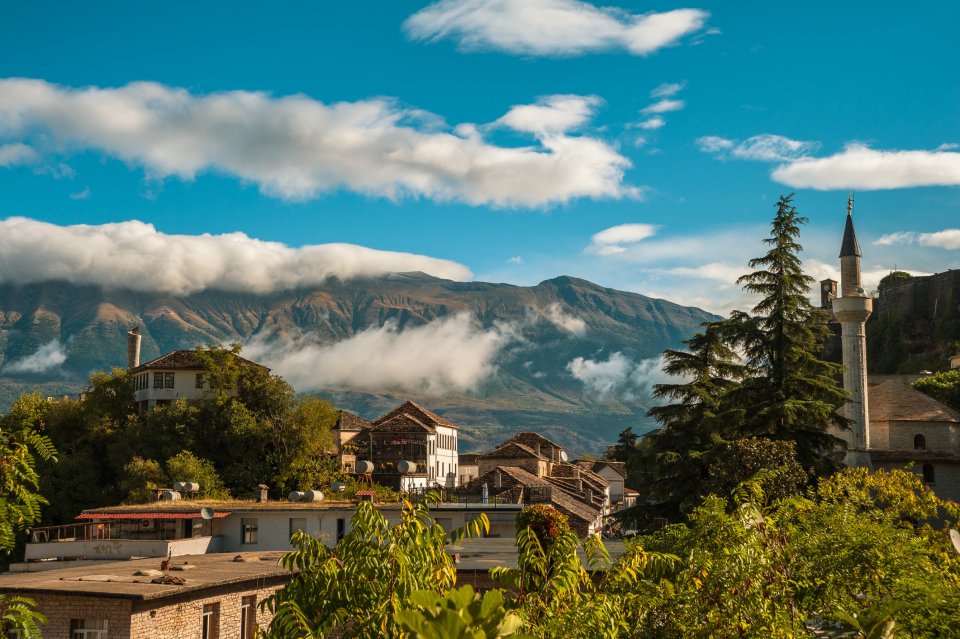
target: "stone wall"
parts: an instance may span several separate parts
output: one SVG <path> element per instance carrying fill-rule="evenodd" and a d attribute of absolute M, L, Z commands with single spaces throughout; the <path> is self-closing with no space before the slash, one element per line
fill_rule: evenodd
<path fill-rule="evenodd" d="M 219 603 L 219 638 L 224 639 L 240 637 L 241 605 L 244 597 L 254 596 L 257 607 L 256 624 L 264 629 L 272 618 L 268 612 L 259 608 L 259 603 L 285 584 L 288 577 L 271 577 L 259 581 L 254 588 L 249 585 L 228 585 L 205 589 L 201 592 L 188 592 L 178 597 L 169 597 L 153 600 L 137 600 L 119 597 L 87 596 L 54 593 L 28 595 L 38 603 L 39 611 L 47 617 L 47 623 L 41 627 L 43 639 L 70 639 L 71 620 L 82 619 L 90 623 L 107 621 L 109 639 L 195 639 L 201 636 L 202 614 L 204 604 Z"/>
<path fill-rule="evenodd" d="M 905 280 L 896 280 L 881 284 L 879 288 L 879 296 L 882 302 L 877 309 L 878 318 L 883 319 L 889 316 L 909 317 L 916 316 L 933 320 L 935 311 L 937 317 L 946 312 L 956 315 L 960 309 L 960 270 L 951 270 L 945 272 L 927 276 L 918 276 Z"/>

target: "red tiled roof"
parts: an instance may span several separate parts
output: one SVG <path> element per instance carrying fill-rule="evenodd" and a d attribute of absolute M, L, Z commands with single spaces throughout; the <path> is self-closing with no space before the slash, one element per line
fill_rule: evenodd
<path fill-rule="evenodd" d="M 376 491 L 374 490 L 359 490 L 355 492 L 356 497 L 357 496 L 370 496 L 370 497 L 374 496 Z"/>
<path fill-rule="evenodd" d="M 155 512 L 126 512 L 104 513 L 82 513 L 76 516 L 76 519 L 111 519 L 162 520 L 173 520 L 196 519 L 203 518 L 199 512 Z M 225 518 L 233 513 L 226 511 L 214 511 L 214 518 Z"/>

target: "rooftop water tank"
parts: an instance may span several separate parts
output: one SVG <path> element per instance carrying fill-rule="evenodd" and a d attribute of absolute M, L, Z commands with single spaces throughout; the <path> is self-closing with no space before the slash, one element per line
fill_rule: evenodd
<path fill-rule="evenodd" d="M 397 467 L 398 471 L 402 474 L 408 474 L 416 472 L 416 462 L 403 460 L 397 463 Z"/>
<path fill-rule="evenodd" d="M 317 502 L 322 501 L 324 496 L 322 492 L 318 490 L 311 490 L 309 491 L 305 491 L 301 500 L 305 502 Z"/>
<path fill-rule="evenodd" d="M 161 500 L 173 501 L 180 500 L 181 496 L 180 492 L 176 491 L 169 490 L 165 491 L 161 494 Z"/>
<path fill-rule="evenodd" d="M 293 491 L 288 494 L 288 500 L 292 502 L 298 502 L 303 500 L 305 493 L 302 491 Z"/>
<path fill-rule="evenodd" d="M 371 474 L 374 470 L 374 464 L 370 461 L 362 460 L 356 462 L 355 469 L 357 474 Z"/>

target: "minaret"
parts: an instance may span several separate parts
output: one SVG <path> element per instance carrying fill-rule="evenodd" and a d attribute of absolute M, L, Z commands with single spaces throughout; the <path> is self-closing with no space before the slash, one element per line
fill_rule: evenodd
<path fill-rule="evenodd" d="M 848 200 L 846 223 L 839 257 L 841 264 L 841 295 L 832 301 L 833 314 L 842 326 L 842 350 L 844 370 L 844 389 L 851 395 L 844 405 L 844 414 L 849 421 L 852 437 L 844 463 L 854 467 L 863 466 L 872 468 L 869 452 L 870 445 L 866 353 L 865 323 L 872 311 L 872 299 L 866 296 L 861 282 L 860 261 L 861 252 L 855 233 L 852 216 L 853 198 L 852 193 Z"/>

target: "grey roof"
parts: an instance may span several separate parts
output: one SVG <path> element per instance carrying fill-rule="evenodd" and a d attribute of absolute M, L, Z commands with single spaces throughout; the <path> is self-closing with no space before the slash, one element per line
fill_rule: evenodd
<path fill-rule="evenodd" d="M 856 236 L 852 217 L 852 213 L 848 212 L 839 258 L 851 256 L 861 256 L 861 251 Z"/>

